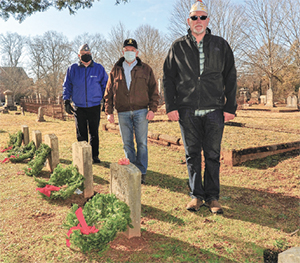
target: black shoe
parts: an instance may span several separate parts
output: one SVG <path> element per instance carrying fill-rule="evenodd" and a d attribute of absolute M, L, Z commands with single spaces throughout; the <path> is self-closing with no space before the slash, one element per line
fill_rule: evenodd
<path fill-rule="evenodd" d="M 96 156 L 97 157 L 93 157 L 93 163 L 100 163 L 101 162 L 99 158 Z"/>
<path fill-rule="evenodd" d="M 145 184 L 146 182 L 145 183 L 146 174 L 142 174 L 141 179 L 141 184 Z"/>

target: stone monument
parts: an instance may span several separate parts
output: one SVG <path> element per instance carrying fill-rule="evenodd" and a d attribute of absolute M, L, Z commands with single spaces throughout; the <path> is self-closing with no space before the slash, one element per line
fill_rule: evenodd
<path fill-rule="evenodd" d="M 269 107 L 273 107 L 274 103 L 273 102 L 273 93 L 272 89 L 268 89 L 267 91 L 266 100 L 266 104 L 265 106 Z"/>
<path fill-rule="evenodd" d="M 9 90 L 6 90 L 6 91 L 2 93 L 5 95 L 5 103 L 4 108 L 10 110 L 14 111 L 18 109 L 17 108 L 14 104 L 13 95 L 12 97 L 13 93 L 13 92 Z"/>
<path fill-rule="evenodd" d="M 44 108 L 43 107 L 39 107 L 38 110 L 38 119 L 35 121 L 40 122 L 44 122 L 45 121 L 44 116 Z"/>

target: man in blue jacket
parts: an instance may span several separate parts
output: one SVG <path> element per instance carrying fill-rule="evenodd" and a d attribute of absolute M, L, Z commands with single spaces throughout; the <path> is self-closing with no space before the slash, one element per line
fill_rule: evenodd
<path fill-rule="evenodd" d="M 92 147 L 92 153 L 93 163 L 100 163 L 99 154 L 99 133 L 98 135 L 100 120 L 100 113 L 101 109 L 100 104 L 104 94 L 108 77 L 103 66 L 93 61 L 91 51 L 88 45 L 84 44 L 79 49 L 78 54 L 79 62 L 73 64 L 68 68 L 63 85 L 63 98 L 66 112 L 69 114 L 74 114 L 76 127 L 77 141 L 88 141 L 88 136 Z M 71 106 L 71 100 L 72 100 L 74 107 Z"/>
<path fill-rule="evenodd" d="M 176 40 L 172 45 L 164 64 L 164 91 L 167 114 L 170 120 L 179 122 L 185 149 L 189 178 L 190 194 L 192 199 L 185 208 L 190 211 L 197 211 L 203 205 L 207 206 L 213 214 L 222 214 L 223 210 L 219 202 L 220 184 L 219 180 L 220 156 L 220 148 L 224 125 L 224 121 L 232 120 L 235 116 L 236 106 L 236 71 L 233 54 L 229 45 L 223 38 L 213 35 L 207 27 L 209 22 L 207 7 L 199 0 L 191 8 L 187 21 L 190 27 L 187 35 Z M 203 179 L 201 175 L 202 169 L 201 150 L 204 154 L 205 164 Z"/>

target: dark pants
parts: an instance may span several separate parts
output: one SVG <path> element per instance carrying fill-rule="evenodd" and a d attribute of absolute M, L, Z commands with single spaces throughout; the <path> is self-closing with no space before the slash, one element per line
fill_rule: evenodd
<path fill-rule="evenodd" d="M 90 144 L 92 147 L 92 156 L 96 158 L 99 154 L 99 135 L 100 113 L 100 106 L 101 105 L 87 108 L 76 107 L 74 115 L 75 119 L 76 128 L 77 140 L 80 141 L 87 141 L 88 143 L 88 137 L 90 137 Z"/>
<path fill-rule="evenodd" d="M 194 111 L 188 108 L 179 110 L 180 117 L 179 121 L 186 154 L 186 160 L 189 177 L 189 183 L 192 197 L 196 197 L 207 202 L 211 200 L 218 200 L 220 191 L 219 175 L 220 161 L 220 153 L 221 143 L 224 127 L 224 119 L 222 110 L 216 110 L 201 117 L 195 116 Z M 201 169 L 201 150 L 203 150 L 205 162 L 204 176 L 202 182 Z"/>

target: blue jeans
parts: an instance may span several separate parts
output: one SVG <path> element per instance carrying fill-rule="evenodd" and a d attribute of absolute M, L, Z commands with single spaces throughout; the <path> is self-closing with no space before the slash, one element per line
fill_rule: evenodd
<path fill-rule="evenodd" d="M 220 163 L 220 153 L 221 143 L 224 127 L 224 119 L 222 110 L 216 110 L 200 117 L 195 116 L 193 109 L 185 108 L 179 110 L 179 115 L 180 117 L 179 122 L 185 149 L 186 159 L 189 177 L 189 184 L 191 191 L 190 195 L 208 202 L 212 200 L 218 200 L 220 191 L 219 175 Z M 201 153 L 202 149 L 204 154 L 205 164 L 204 174 L 202 183 L 201 168 Z"/>
<path fill-rule="evenodd" d="M 130 159 L 130 162 L 137 166 L 140 170 L 142 174 L 146 174 L 148 163 L 147 137 L 148 133 L 148 121 L 146 118 L 148 111 L 147 109 L 141 109 L 141 110 L 121 112 L 118 113 L 120 131 L 123 143 L 123 147 L 125 154 L 126 158 Z M 135 150 L 134 139 L 134 134 L 136 142 L 137 150 Z"/>

